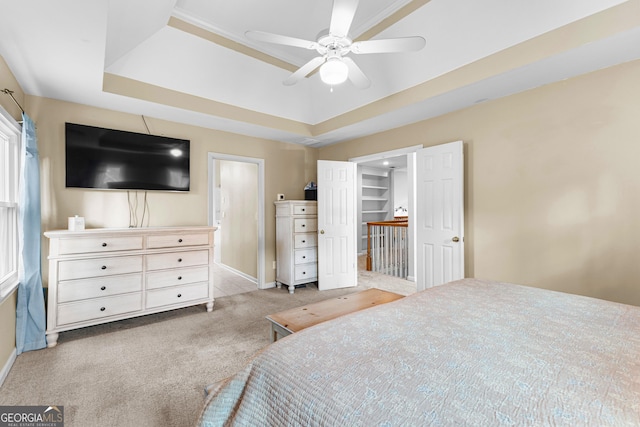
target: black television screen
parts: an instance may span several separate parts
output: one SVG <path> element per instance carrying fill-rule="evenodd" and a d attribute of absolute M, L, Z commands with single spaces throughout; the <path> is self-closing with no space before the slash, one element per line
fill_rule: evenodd
<path fill-rule="evenodd" d="M 66 187 L 102 189 L 189 191 L 190 181 L 190 140 L 185 140 L 102 128 L 70 123 L 65 123 L 66 149 Z"/>

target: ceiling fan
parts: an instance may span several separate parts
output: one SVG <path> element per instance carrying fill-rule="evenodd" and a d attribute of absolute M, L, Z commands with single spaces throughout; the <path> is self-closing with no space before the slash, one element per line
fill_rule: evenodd
<path fill-rule="evenodd" d="M 346 55 L 350 53 L 359 54 L 386 53 L 417 51 L 423 48 L 426 44 L 424 37 L 416 36 L 388 39 L 359 41 L 353 42 L 348 33 L 358 5 L 359 0 L 334 0 L 330 25 L 329 29 L 320 33 L 316 41 L 310 41 L 298 38 L 258 31 L 246 31 L 245 36 L 252 40 L 316 50 L 321 55 L 312 59 L 289 76 L 283 83 L 288 86 L 293 85 L 319 67 L 320 76 L 322 81 L 332 86 L 340 84 L 349 79 L 357 88 L 364 89 L 370 86 L 370 81 L 355 62 Z"/>

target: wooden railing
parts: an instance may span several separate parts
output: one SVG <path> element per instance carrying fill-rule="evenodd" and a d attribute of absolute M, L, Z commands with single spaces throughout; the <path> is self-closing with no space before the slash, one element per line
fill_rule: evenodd
<path fill-rule="evenodd" d="M 408 275 L 408 240 L 407 235 L 408 221 L 408 217 L 396 217 L 393 221 L 367 222 L 367 248 L 366 267 L 367 271 L 374 271 L 398 277 L 406 278 Z"/>

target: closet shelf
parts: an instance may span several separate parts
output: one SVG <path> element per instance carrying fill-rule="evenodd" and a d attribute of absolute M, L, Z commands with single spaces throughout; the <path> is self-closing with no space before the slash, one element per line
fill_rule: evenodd
<path fill-rule="evenodd" d="M 359 175 L 358 180 L 360 186 L 359 190 L 358 209 L 359 222 L 361 223 L 359 234 L 360 237 L 359 246 L 360 251 L 366 251 L 367 222 L 373 222 L 382 221 L 393 215 L 393 183 L 392 178 L 393 174 L 393 170 L 367 167 L 359 167 L 358 170 Z"/>

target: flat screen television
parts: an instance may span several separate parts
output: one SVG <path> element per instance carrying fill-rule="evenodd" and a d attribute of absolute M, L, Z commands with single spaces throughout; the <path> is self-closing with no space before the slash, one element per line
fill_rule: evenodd
<path fill-rule="evenodd" d="M 97 189 L 132 190 L 190 191 L 190 141 L 186 140 L 103 128 L 70 123 L 65 123 L 66 187 Z"/>

